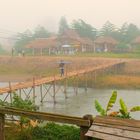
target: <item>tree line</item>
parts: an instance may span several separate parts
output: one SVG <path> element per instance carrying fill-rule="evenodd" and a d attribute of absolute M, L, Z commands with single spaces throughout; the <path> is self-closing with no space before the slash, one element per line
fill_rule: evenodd
<path fill-rule="evenodd" d="M 120 42 L 120 44 L 119 45 L 124 47 L 128 44 L 134 39 L 138 36 L 140 35 L 140 30 L 135 24 L 131 23 L 125 23 L 119 28 L 109 21 L 108 21 L 103 25 L 101 29 L 97 29 L 91 25 L 87 23 L 83 20 L 82 19 L 74 20 L 73 20 L 71 24 L 68 24 L 68 23 L 65 17 L 61 17 L 59 24 L 59 28 L 57 33 L 52 33 L 47 30 L 44 26 L 37 26 L 33 32 L 29 30 L 26 30 L 26 31 L 22 33 L 18 33 L 17 36 L 18 39 L 15 44 L 15 48 L 18 49 L 23 49 L 24 46 L 36 38 L 46 38 L 51 36 L 54 34 L 61 35 L 65 30 L 70 29 L 74 29 L 81 37 L 85 37 L 89 38 L 93 40 L 99 36 L 110 36 Z"/>

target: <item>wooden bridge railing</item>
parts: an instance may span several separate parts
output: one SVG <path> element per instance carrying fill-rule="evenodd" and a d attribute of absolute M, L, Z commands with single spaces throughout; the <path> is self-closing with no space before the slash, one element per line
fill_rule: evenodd
<path fill-rule="evenodd" d="M 5 114 L 10 115 L 21 116 L 25 116 L 31 118 L 42 120 L 45 120 L 50 121 L 63 123 L 72 124 L 79 126 L 81 131 L 80 134 L 80 140 L 84 140 L 86 139 L 85 134 L 91 125 L 92 123 L 92 116 L 90 115 L 85 115 L 83 118 L 79 117 L 75 117 L 63 115 L 50 113 L 38 112 L 31 111 L 27 111 L 15 108 L 4 107 L 0 107 L 0 140 L 5 140 L 4 135 L 4 130 L 5 118 Z"/>

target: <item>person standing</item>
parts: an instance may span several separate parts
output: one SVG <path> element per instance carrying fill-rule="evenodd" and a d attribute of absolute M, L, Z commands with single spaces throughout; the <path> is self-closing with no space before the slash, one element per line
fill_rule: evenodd
<path fill-rule="evenodd" d="M 22 55 L 24 58 L 25 54 L 25 51 L 23 49 L 22 51 Z"/>
<path fill-rule="evenodd" d="M 64 77 L 64 66 L 65 64 L 63 60 L 61 60 L 59 65 L 60 71 L 61 78 L 63 75 Z"/>
<path fill-rule="evenodd" d="M 12 56 L 14 56 L 15 49 L 13 47 L 12 50 Z"/>

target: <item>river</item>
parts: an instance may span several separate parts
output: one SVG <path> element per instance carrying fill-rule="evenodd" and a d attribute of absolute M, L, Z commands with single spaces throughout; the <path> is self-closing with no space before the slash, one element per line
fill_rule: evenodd
<path fill-rule="evenodd" d="M 54 106 L 53 99 L 49 94 L 45 97 L 45 101 L 42 105 L 40 102 L 39 86 L 36 89 L 36 104 L 40 106 L 40 110 L 46 112 L 56 113 L 61 114 L 75 116 L 79 116 L 81 117 L 86 114 L 91 114 L 94 116 L 96 116 L 98 114 L 95 109 L 94 104 L 95 99 L 97 99 L 103 107 L 106 107 L 108 101 L 111 95 L 113 90 L 107 89 L 94 89 L 88 88 L 87 92 L 85 92 L 84 88 L 80 88 L 79 87 L 78 92 L 77 96 L 74 92 L 73 88 L 71 87 L 68 88 L 67 93 L 68 98 L 66 100 L 64 93 L 63 94 L 61 90 L 60 92 L 56 94 L 56 103 Z M 125 102 L 129 109 L 130 108 L 134 106 L 140 105 L 140 90 L 117 90 L 118 92 L 118 96 L 117 101 L 113 108 L 113 110 L 118 110 L 119 108 L 119 99 L 122 98 Z M 132 112 L 132 114 L 133 118 L 138 119 L 140 119 L 140 112 Z M 8 84 L 6 83 L 2 83 L 1 82 L 0 87 L 2 87 Z M 4 95 L 0 95 L 0 99 L 4 98 Z"/>

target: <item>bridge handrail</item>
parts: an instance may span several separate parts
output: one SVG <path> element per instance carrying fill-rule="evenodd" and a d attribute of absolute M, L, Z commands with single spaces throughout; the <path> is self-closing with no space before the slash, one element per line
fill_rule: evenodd
<path fill-rule="evenodd" d="M 59 114 L 47 113 L 42 112 L 28 111 L 20 109 L 10 107 L 6 107 L 0 106 L 0 140 L 5 140 L 4 128 L 5 122 L 5 114 L 9 115 L 22 116 L 28 117 L 32 119 L 33 118 L 41 120 L 45 120 L 55 122 L 63 123 L 72 124 L 76 125 L 80 127 L 80 140 L 85 140 L 86 137 L 85 134 L 91 125 L 92 123 L 92 116 L 90 115 L 85 115 L 83 118 L 79 117 L 68 116 Z"/>
<path fill-rule="evenodd" d="M 86 126 L 84 127 L 88 126 L 86 127 L 90 126 L 90 121 L 88 120 L 86 120 L 80 117 L 76 117 L 64 115 L 59 114 L 47 113 L 42 112 L 28 111 L 20 109 L 9 107 L 0 107 L 0 114 L 6 115 L 5 114 L 9 115 L 22 116 L 23 116 L 27 117 L 32 118 L 43 120 L 58 122 L 63 123 L 72 124 L 80 126 Z"/>

